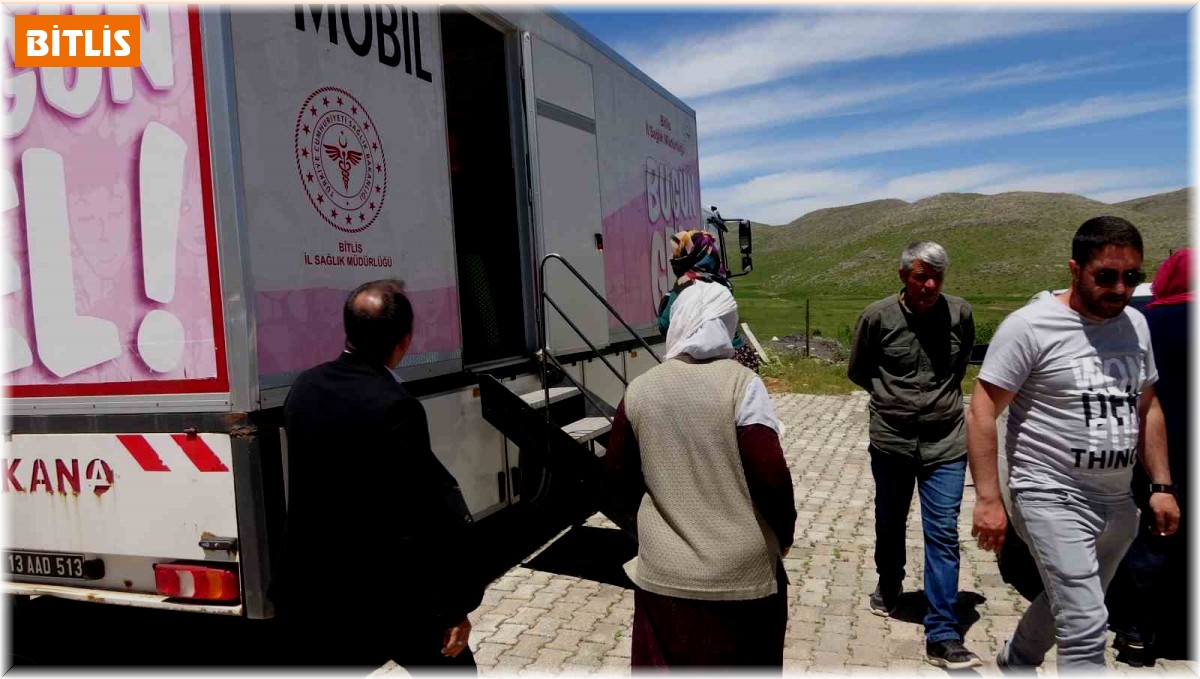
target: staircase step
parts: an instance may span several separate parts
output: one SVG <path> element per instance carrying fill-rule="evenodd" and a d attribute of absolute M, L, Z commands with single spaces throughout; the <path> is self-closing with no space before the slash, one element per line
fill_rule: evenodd
<path fill-rule="evenodd" d="M 587 417 L 569 424 L 562 427 L 563 431 L 569 435 L 575 440 L 580 443 L 585 443 L 594 439 L 610 431 L 612 425 L 606 417 Z"/>
<path fill-rule="evenodd" d="M 551 387 L 549 390 L 549 404 L 553 404 L 581 394 L 579 390 L 573 386 L 565 387 Z M 521 395 L 520 398 L 533 409 L 540 409 L 547 406 L 546 397 L 546 393 L 544 389 L 539 389 L 536 391 Z"/>

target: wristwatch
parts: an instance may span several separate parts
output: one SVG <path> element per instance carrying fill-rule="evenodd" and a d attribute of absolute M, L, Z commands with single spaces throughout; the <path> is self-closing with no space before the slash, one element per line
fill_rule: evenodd
<path fill-rule="evenodd" d="M 1174 496 L 1177 495 L 1177 487 L 1173 484 L 1165 484 L 1149 483 L 1150 490 L 1150 494 L 1161 493 L 1167 493 Z"/>

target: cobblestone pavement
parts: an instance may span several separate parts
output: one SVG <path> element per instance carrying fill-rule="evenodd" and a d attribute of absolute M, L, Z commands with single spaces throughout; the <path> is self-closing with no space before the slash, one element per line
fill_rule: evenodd
<path fill-rule="evenodd" d="M 944 674 L 924 661 L 923 597 L 910 595 L 893 618 L 880 618 L 866 611 L 866 598 L 875 585 L 873 557 L 873 485 L 867 455 L 866 394 L 838 397 L 790 394 L 773 397 L 786 430 L 783 445 L 792 473 L 798 509 L 797 538 L 784 564 L 789 576 L 790 619 L 786 635 L 785 672 L 852 674 Z M 629 673 L 633 592 L 620 586 L 517 566 L 489 586 L 482 605 L 472 614 L 471 644 L 482 675 L 546 673 Z M 993 659 L 1000 643 L 1012 633 L 1027 602 L 1011 587 L 1002 582 L 993 554 L 979 550 L 969 532 L 975 493 L 967 487 L 960 519 L 962 562 L 960 577 L 960 620 L 969 625 L 965 643 L 985 660 L 979 674 L 998 675 Z M 908 563 L 905 592 L 921 590 L 923 567 L 919 507 L 915 494 L 908 525 Z M 1109 650 L 1109 666 L 1124 674 L 1197 673 L 1193 663 L 1160 660 L 1154 668 L 1135 669 L 1114 662 Z M 588 525 L 612 526 L 598 514 L 589 520 Z M 1042 674 L 1055 674 L 1053 650 Z"/>

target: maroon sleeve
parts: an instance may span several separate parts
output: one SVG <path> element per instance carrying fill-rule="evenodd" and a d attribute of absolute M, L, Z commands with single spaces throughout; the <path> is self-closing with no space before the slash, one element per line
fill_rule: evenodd
<path fill-rule="evenodd" d="M 646 491 L 643 477 L 638 443 L 621 401 L 618 405 L 614 418 L 606 452 L 602 459 L 604 482 L 604 495 L 602 502 L 606 515 L 624 529 L 632 532 L 636 530 L 636 517 L 642 498 Z"/>
<path fill-rule="evenodd" d="M 776 432 L 770 427 L 760 424 L 751 424 L 737 428 L 739 450 L 752 502 L 774 532 L 782 549 L 789 548 L 794 539 L 795 522 L 797 517 L 791 476 Z"/>

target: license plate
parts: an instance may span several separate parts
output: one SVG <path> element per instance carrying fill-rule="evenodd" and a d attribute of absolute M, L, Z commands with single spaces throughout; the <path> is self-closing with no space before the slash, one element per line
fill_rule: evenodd
<path fill-rule="evenodd" d="M 3 554 L 3 567 L 5 572 L 12 575 L 41 577 L 63 579 L 95 579 L 103 575 L 103 562 L 97 559 L 87 560 L 80 554 L 71 554 L 18 551 L 10 551 Z"/>

